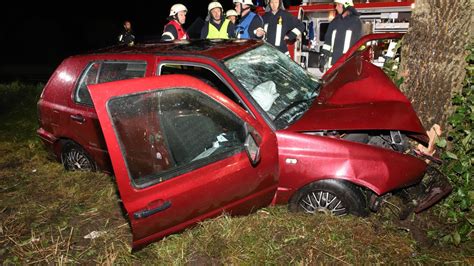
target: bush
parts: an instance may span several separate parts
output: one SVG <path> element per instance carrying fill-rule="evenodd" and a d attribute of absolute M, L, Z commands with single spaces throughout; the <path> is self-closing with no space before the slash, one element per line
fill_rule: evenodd
<path fill-rule="evenodd" d="M 437 145 L 443 148 L 447 146 L 441 157 L 445 160 L 443 171 L 449 178 L 453 186 L 453 192 L 447 199 L 444 204 L 441 211 L 442 215 L 454 226 L 454 230 L 443 237 L 443 240 L 457 245 L 465 241 L 472 240 L 474 220 L 474 216 L 472 210 L 472 204 L 474 200 L 473 170 L 472 165 L 474 161 L 474 139 L 473 135 L 474 121 L 474 42 L 468 48 L 470 53 L 467 58 L 468 66 L 464 86 L 461 92 L 453 97 L 452 101 L 455 111 L 451 116 L 448 121 L 451 127 L 449 134 L 450 145 L 444 140 L 440 141 Z"/>
<path fill-rule="evenodd" d="M 35 104 L 38 99 L 44 85 L 45 84 L 40 83 L 36 84 L 29 84 L 16 81 L 8 84 L 0 84 L 0 113 L 4 113 L 17 107 L 27 107 L 32 104 Z"/>

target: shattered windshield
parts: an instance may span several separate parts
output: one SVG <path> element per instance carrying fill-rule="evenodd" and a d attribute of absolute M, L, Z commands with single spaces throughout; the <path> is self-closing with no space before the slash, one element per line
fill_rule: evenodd
<path fill-rule="evenodd" d="M 312 103 L 319 93 L 319 88 L 320 84 L 314 79 L 302 68 L 293 61 L 286 55 L 269 45 L 265 44 L 257 48 L 232 58 L 225 61 L 225 64 L 258 104 L 275 124 L 278 129 L 284 128 L 298 119 L 308 110 Z"/>

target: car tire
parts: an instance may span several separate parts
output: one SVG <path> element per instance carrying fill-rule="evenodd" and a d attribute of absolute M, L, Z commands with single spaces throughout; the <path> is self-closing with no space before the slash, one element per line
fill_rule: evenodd
<path fill-rule="evenodd" d="M 62 147 L 61 156 L 61 161 L 65 169 L 69 171 L 96 171 L 97 167 L 95 163 L 83 148 L 75 143 L 70 141 L 66 141 Z"/>
<path fill-rule="evenodd" d="M 299 212 L 304 212 L 312 214 L 322 213 L 336 215 L 336 216 L 350 214 L 358 216 L 367 216 L 368 212 L 366 206 L 366 200 L 359 188 L 348 182 L 341 180 L 331 179 L 327 179 L 311 183 L 301 189 L 293 195 L 289 202 L 289 207 L 290 211 Z"/>

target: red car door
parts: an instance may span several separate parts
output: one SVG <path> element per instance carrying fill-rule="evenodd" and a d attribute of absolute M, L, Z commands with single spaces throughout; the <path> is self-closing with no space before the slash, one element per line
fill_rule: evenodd
<path fill-rule="evenodd" d="M 245 214 L 270 203 L 276 191 L 278 180 L 278 162 L 276 137 L 272 130 L 265 125 L 260 124 L 242 108 L 205 83 L 193 77 L 180 75 L 163 76 L 121 81 L 90 86 L 90 91 L 107 144 L 120 194 L 131 224 L 133 236 L 133 247 L 137 248 L 207 218 L 219 215 L 224 211 L 234 214 Z M 249 159 L 258 154 L 260 159 L 257 163 Z M 252 146 L 248 144 L 249 135 L 254 141 Z M 258 150 L 249 148 L 256 145 Z"/>

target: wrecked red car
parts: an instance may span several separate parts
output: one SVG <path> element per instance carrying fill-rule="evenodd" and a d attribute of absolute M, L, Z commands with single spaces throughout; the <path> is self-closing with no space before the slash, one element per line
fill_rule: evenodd
<path fill-rule="evenodd" d="M 400 192 L 412 203 L 411 210 L 422 211 L 450 191 L 434 185 L 415 194 L 413 188 L 422 186 L 422 179 L 430 167 L 410 149 L 409 142 L 428 143 L 427 135 L 408 100 L 379 68 L 368 62 L 366 49 L 355 49 L 320 80 L 316 80 L 288 57 L 264 42 L 239 41 L 199 41 L 152 44 L 114 48 L 92 55 L 77 57 L 84 67 L 59 67 L 57 77 L 69 77 L 71 85 L 69 100 L 88 96 L 96 123 L 95 134 L 104 137 L 106 146 L 87 147 L 93 141 L 89 138 L 83 146 L 77 141 L 48 132 L 45 117 L 41 118 L 39 134 L 52 151 L 65 160 L 62 150 L 72 147 L 86 156 L 89 164 L 95 164 L 93 151 L 102 149 L 111 160 L 116 182 L 132 228 L 134 249 L 203 220 L 224 213 L 245 214 L 271 204 L 288 204 L 291 210 L 318 213 L 367 215 L 369 209 L 376 211 L 385 197 Z M 141 69 L 144 77 L 104 83 L 96 82 L 105 64 L 99 64 L 91 83 L 82 82 L 95 64 L 105 57 L 129 62 L 142 57 L 147 67 L 129 66 L 132 70 Z M 40 115 L 49 112 L 44 92 L 39 104 Z M 88 123 L 87 119 L 77 119 L 74 112 L 68 119 L 72 123 Z M 396 36 L 386 34 L 381 36 L 366 36 L 359 44 L 375 38 Z M 81 83 L 89 89 L 79 94 Z"/>

